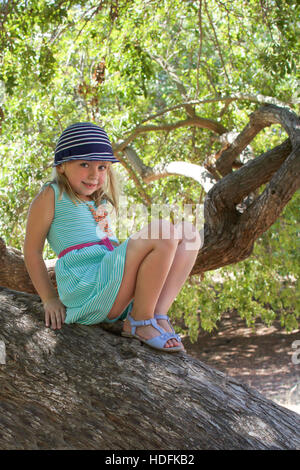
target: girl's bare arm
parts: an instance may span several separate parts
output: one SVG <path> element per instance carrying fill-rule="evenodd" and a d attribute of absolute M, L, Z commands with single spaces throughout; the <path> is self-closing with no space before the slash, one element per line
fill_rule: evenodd
<path fill-rule="evenodd" d="M 24 245 L 24 256 L 25 264 L 33 284 L 39 295 L 45 307 L 46 318 L 46 325 L 50 327 L 50 322 L 53 328 L 60 327 L 64 317 L 64 306 L 60 301 L 57 293 L 49 278 L 46 266 L 43 259 L 43 250 L 46 237 L 51 225 L 54 215 L 54 193 L 51 187 L 47 187 L 45 190 L 38 194 L 31 204 L 28 215 L 25 240 Z"/>

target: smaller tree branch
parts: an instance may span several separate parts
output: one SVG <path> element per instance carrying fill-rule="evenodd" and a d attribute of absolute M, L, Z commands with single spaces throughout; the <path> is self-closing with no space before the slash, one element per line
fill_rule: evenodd
<path fill-rule="evenodd" d="M 22 253 L 18 250 L 12 247 L 7 247 L 3 239 L 0 237 L 0 263 L 1 267 L 0 274 L 0 285 L 4 287 L 9 287 L 13 289 L 31 293 L 37 293 L 33 285 L 25 267 Z"/>
<path fill-rule="evenodd" d="M 131 165 L 140 176 L 145 183 L 149 183 L 162 178 L 173 175 L 179 175 L 192 178 L 198 182 L 203 188 L 207 192 L 215 185 L 216 181 L 210 173 L 202 166 L 194 164 L 188 162 L 178 161 L 165 164 L 161 164 L 150 167 L 144 164 L 133 148 L 128 146 L 123 151 L 130 162 Z"/>
<path fill-rule="evenodd" d="M 203 37 L 202 17 L 202 0 L 199 0 L 198 17 L 199 33 L 200 33 L 198 54 L 197 61 L 197 62 L 196 85 L 196 96 L 198 96 L 200 88 L 199 78 L 200 66 L 200 62 L 202 53 Z"/>
<path fill-rule="evenodd" d="M 235 159 L 246 147 L 262 129 L 271 125 L 272 124 L 281 124 L 285 129 L 291 140 L 292 146 L 298 145 L 299 137 L 299 119 L 295 113 L 289 109 L 285 108 L 280 108 L 274 105 L 267 105 L 260 108 L 250 115 L 250 120 L 243 130 L 229 147 L 224 150 L 216 162 L 216 169 L 224 176 L 232 171 L 232 166 Z"/>
<path fill-rule="evenodd" d="M 170 63 L 165 60 L 165 58 L 160 56 L 154 55 L 149 51 L 148 52 L 149 56 L 161 66 L 165 72 L 169 75 L 176 85 L 177 88 L 179 92 L 184 99 L 185 101 L 189 98 L 188 97 L 186 90 L 182 82 L 177 75 L 175 70 Z M 192 118 L 196 116 L 194 107 L 191 104 L 187 103 L 184 106 L 184 107 L 188 116 Z"/>
<path fill-rule="evenodd" d="M 286 205 L 300 186 L 300 143 L 291 153 L 275 174 L 261 195 L 257 197 L 245 213 L 241 215 L 240 223 L 244 225 L 246 231 L 251 229 L 253 238 L 256 239 L 270 227 L 276 220 Z"/>
<path fill-rule="evenodd" d="M 296 100 L 289 103 L 281 101 L 273 97 L 257 94 L 239 93 L 235 93 L 229 96 L 217 96 L 212 98 L 208 98 L 203 100 L 192 100 L 185 102 L 180 103 L 176 105 L 166 108 L 157 113 L 150 115 L 141 121 L 140 124 L 144 123 L 157 118 L 163 115 L 181 108 L 187 105 L 194 105 L 192 106 L 217 102 L 224 102 L 228 106 L 231 102 L 238 101 L 247 101 L 256 103 L 261 104 L 273 104 L 277 106 L 284 107 L 290 106 L 294 105 L 299 104 Z"/>
<path fill-rule="evenodd" d="M 285 160 L 290 154 L 292 150 L 291 142 L 289 139 L 273 149 L 268 151 L 243 165 L 240 169 L 230 173 L 221 179 L 215 187 L 213 192 L 220 198 L 226 201 L 226 206 L 229 208 L 234 209 L 236 205 L 240 203 L 244 198 L 270 180 L 275 172 L 278 170 Z"/>
<path fill-rule="evenodd" d="M 128 164 L 125 160 L 120 151 L 115 150 L 113 145 L 113 150 L 114 154 L 120 161 L 127 171 L 135 183 L 137 190 L 147 206 L 151 205 L 151 199 L 143 187 L 136 174 L 135 172 L 136 170 L 139 175 L 140 171 L 138 166 L 137 163 L 133 163 L 131 157 L 131 149 L 127 148 L 123 150 L 123 152 L 127 157 L 127 158 L 131 164 L 131 165 L 128 165 Z M 134 167 L 135 171 L 131 168 Z M 136 158 L 138 158 L 137 155 Z"/>
<path fill-rule="evenodd" d="M 230 81 L 229 77 L 227 73 L 226 66 L 223 56 L 222 52 L 218 38 L 216 30 L 214 26 L 214 23 L 211 17 L 206 0 L 205 0 L 204 5 L 205 5 L 205 9 L 211 28 L 213 32 L 214 39 L 215 45 L 218 51 L 220 59 L 221 62 L 223 67 L 224 73 L 226 77 L 228 83 L 230 83 Z"/>
<path fill-rule="evenodd" d="M 216 121 L 209 119 L 196 116 L 194 117 L 172 123 L 157 125 L 145 125 L 147 126 L 140 125 L 135 128 L 128 137 L 127 137 L 121 142 L 115 145 L 114 146 L 114 152 L 123 152 L 125 148 L 129 146 L 129 145 L 138 135 L 154 131 L 154 132 L 161 131 L 171 131 L 183 127 L 194 127 L 205 128 L 213 131 L 220 135 L 226 132 L 226 128 L 221 124 Z"/>
<path fill-rule="evenodd" d="M 146 176 L 143 180 L 148 183 L 156 180 L 162 178 L 173 175 L 178 175 L 188 177 L 193 179 L 199 183 L 203 188 L 206 193 L 216 184 L 216 181 L 210 173 L 203 167 L 199 165 L 194 164 L 187 162 L 179 161 L 176 161 L 162 165 L 157 165 L 153 167 L 151 173 Z"/>

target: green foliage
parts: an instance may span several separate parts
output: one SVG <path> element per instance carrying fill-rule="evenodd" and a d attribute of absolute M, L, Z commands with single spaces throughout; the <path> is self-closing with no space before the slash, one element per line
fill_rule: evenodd
<path fill-rule="evenodd" d="M 187 100 L 199 100 L 195 108 L 198 115 L 220 122 L 229 130 L 241 130 L 249 120 L 249 114 L 260 105 L 247 100 L 238 100 L 227 104 L 218 98 L 240 93 L 271 96 L 290 104 L 296 100 L 297 81 L 295 67 L 299 54 L 297 22 L 300 7 L 295 0 L 255 0 L 230 2 L 206 0 L 200 2 L 172 0 L 86 0 L 26 0 L 0 3 L 0 110 L 4 115 L 0 145 L 1 164 L 0 183 L 0 233 L 9 245 L 21 248 L 23 242 L 26 216 L 29 203 L 44 181 L 50 178 L 54 147 L 61 130 L 75 121 L 90 120 L 103 125 L 114 142 L 124 139 L 140 124 L 166 125 L 186 119 L 186 109 L 182 106 L 153 118 L 148 117 Z M 291 202 L 275 225 L 257 242 L 252 256 L 246 261 L 211 274 L 207 273 L 203 282 L 196 277 L 187 282 L 171 311 L 178 316 L 183 312 L 189 334 L 195 339 L 199 326 L 208 330 L 214 329 L 224 310 L 236 308 L 250 326 L 259 316 L 268 324 L 278 317 L 287 329 L 295 328 L 299 309 L 296 285 L 298 258 L 296 247 L 298 224 L 296 202 Z M 155 165 L 180 159 L 201 164 L 206 157 L 220 148 L 214 132 L 205 129 L 180 127 L 169 131 L 153 131 L 137 135 L 132 145 L 145 164 Z M 182 204 L 202 202 L 204 194 L 197 184 L 189 179 L 174 176 L 146 185 L 140 181 L 140 187 L 121 169 L 125 193 L 131 203 L 142 203 L 141 186 L 154 203 Z M 256 155 L 284 140 L 284 131 L 276 125 L 260 133 L 252 144 Z M 105 61 L 105 72 L 101 80 L 95 80 L 95 69 L 100 62 Z M 217 282 L 215 276 L 220 276 L 222 282 Z"/>

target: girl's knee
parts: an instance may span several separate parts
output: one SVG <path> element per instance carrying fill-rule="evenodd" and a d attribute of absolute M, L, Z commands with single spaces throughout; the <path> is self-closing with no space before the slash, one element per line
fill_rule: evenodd
<path fill-rule="evenodd" d="M 140 244 L 144 250 L 163 247 L 166 249 L 172 249 L 178 245 L 179 241 L 175 228 L 173 224 L 167 220 L 163 219 L 154 219 L 145 227 L 139 232 L 130 238 L 140 241 L 137 245 L 135 242 L 135 248 Z"/>
<path fill-rule="evenodd" d="M 167 220 L 163 219 L 156 219 L 152 220 L 148 227 L 150 232 L 150 237 L 152 242 L 156 248 L 164 250 L 165 252 L 170 251 L 174 251 L 178 245 L 179 240 L 176 237 L 176 232 L 175 228 L 173 224 Z"/>

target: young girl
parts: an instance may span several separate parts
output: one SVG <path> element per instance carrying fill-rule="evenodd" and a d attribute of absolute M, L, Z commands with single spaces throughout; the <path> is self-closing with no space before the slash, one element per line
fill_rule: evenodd
<path fill-rule="evenodd" d="M 117 210 L 118 198 L 114 174 L 111 165 L 119 161 L 113 155 L 111 144 L 105 131 L 92 123 L 77 123 L 65 129 L 58 141 L 55 153 L 56 178 L 45 186 L 32 202 L 29 210 L 24 247 L 24 258 L 28 272 L 44 306 L 46 326 L 59 329 L 65 323 L 95 324 L 102 322 L 113 322 L 120 319 L 124 320 L 123 335 L 132 338 L 136 338 L 153 348 L 168 352 L 175 352 L 183 349 L 180 338 L 172 328 L 167 313 L 193 266 L 201 243 L 200 237 L 193 225 L 185 223 L 175 226 L 164 220 L 156 220 L 120 244 L 111 229 L 106 206 L 108 200 Z M 58 258 L 55 268 L 58 294 L 50 282 L 42 254 L 46 237 Z M 193 242 L 193 250 L 187 250 L 187 244 Z M 167 232 L 171 233 L 167 239 L 163 235 Z M 154 238 L 150 235 L 154 233 L 159 234 Z"/>

